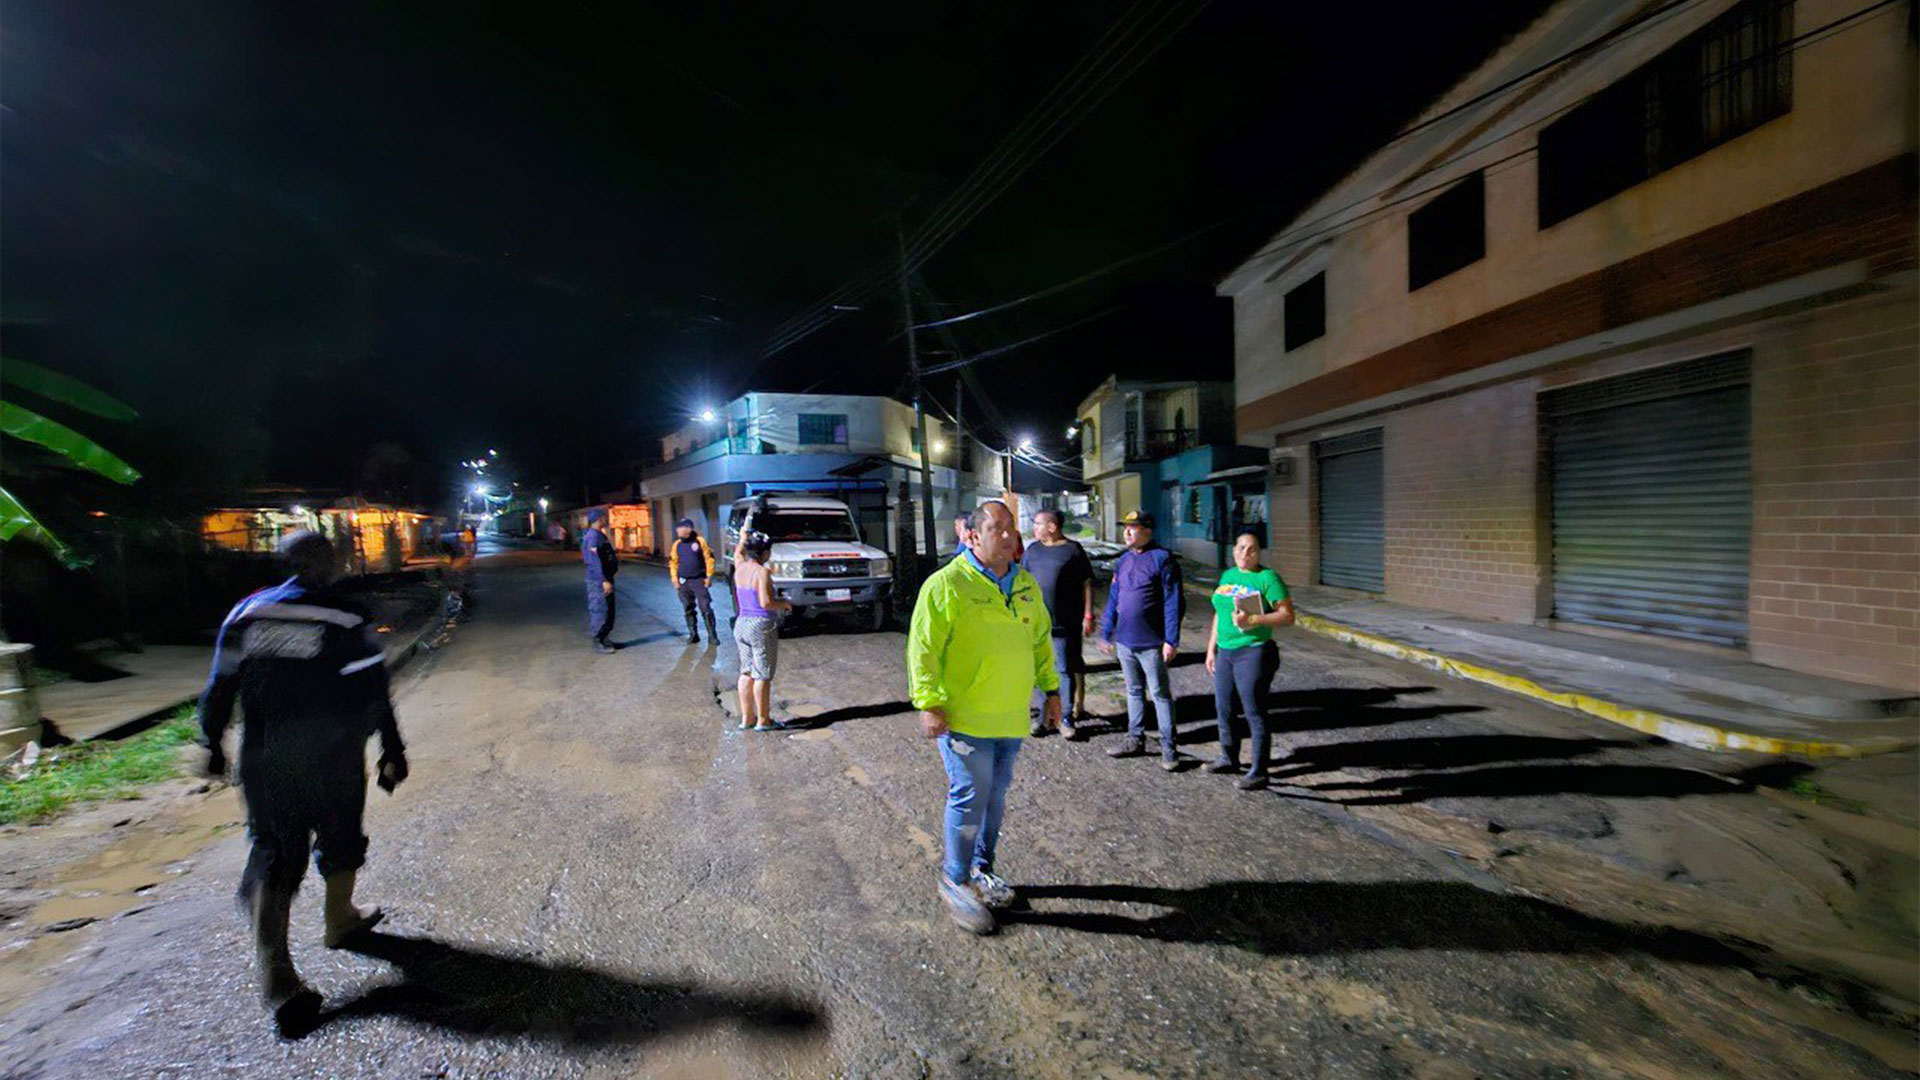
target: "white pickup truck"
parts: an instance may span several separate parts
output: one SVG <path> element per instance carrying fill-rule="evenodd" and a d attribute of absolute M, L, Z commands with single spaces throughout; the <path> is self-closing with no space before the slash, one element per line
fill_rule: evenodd
<path fill-rule="evenodd" d="M 763 495 L 734 501 L 728 514 L 724 551 L 715 552 L 731 581 L 733 551 L 744 532 L 760 531 L 771 539 L 770 567 L 774 595 L 793 604 L 796 616 L 839 610 L 855 615 L 870 630 L 884 629 L 890 615 L 893 567 L 887 553 L 862 542 L 855 518 L 846 503 L 832 497 Z"/>

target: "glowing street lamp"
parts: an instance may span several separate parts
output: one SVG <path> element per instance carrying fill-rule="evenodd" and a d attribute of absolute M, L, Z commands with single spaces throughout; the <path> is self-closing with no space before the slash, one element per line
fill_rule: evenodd
<path fill-rule="evenodd" d="M 543 497 L 538 500 L 538 504 L 543 515 L 549 509 L 549 500 Z"/>
<path fill-rule="evenodd" d="M 1034 448 L 1034 440 L 1030 437 L 1023 437 L 1019 440 L 1018 447 L 1019 452 L 1029 454 L 1033 452 Z"/>
<path fill-rule="evenodd" d="M 490 492 L 484 484 L 475 484 L 472 489 L 472 494 L 477 497 L 482 498 L 486 498 Z"/>
<path fill-rule="evenodd" d="M 711 408 L 705 408 L 697 415 L 696 419 L 704 423 L 713 423 L 717 418 L 715 411 Z"/>

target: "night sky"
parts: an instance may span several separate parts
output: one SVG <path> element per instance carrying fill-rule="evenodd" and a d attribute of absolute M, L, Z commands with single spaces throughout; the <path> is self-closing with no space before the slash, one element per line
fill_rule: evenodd
<path fill-rule="evenodd" d="M 163 4 L 12 0 L 0 25 L 0 253 L 8 352 L 91 380 L 143 410 L 139 422 L 98 431 L 160 486 L 214 490 L 265 480 L 353 489 L 376 443 L 396 444 L 431 486 L 453 485 L 457 460 L 495 446 L 529 483 L 578 493 L 582 456 L 612 466 L 594 479 L 604 487 L 692 410 L 749 389 L 900 393 L 905 369 L 894 286 L 778 357 L 761 360 L 771 330 L 892 251 L 897 220 L 911 233 L 1103 32 L 1131 9 L 1179 24 L 1199 0 L 744 5 L 186 2 Z M 1027 293 L 1222 221 L 1197 240 L 1049 300 L 965 325 L 958 346 L 978 352 L 1105 312 L 1098 320 L 977 368 L 1011 426 L 1058 438 L 1075 402 L 1105 375 L 1231 374 L 1229 312 L 1211 287 L 1234 263 L 1542 8 L 1539 2 L 1369 5 L 1215 1 L 920 271 L 946 315 Z"/>

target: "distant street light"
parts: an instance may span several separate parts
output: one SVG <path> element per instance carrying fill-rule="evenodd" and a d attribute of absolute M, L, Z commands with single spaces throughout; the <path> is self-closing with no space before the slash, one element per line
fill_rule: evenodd
<path fill-rule="evenodd" d="M 543 497 L 538 500 L 538 504 L 542 513 L 548 512 L 549 504 L 549 500 Z"/>
<path fill-rule="evenodd" d="M 695 419 L 705 423 L 712 423 L 717 419 L 715 411 L 710 408 L 702 410 Z"/>
<path fill-rule="evenodd" d="M 1034 449 L 1034 440 L 1030 437 L 1024 437 L 1019 440 L 1018 449 L 1021 453 L 1032 453 Z"/>
<path fill-rule="evenodd" d="M 487 455 L 497 457 L 498 453 L 497 449 L 490 448 Z"/>
<path fill-rule="evenodd" d="M 472 493 L 477 497 L 484 498 L 488 496 L 489 492 L 487 486 L 476 484 L 472 489 Z"/>
<path fill-rule="evenodd" d="M 932 443 L 932 447 L 935 453 L 944 453 L 946 449 L 946 444 L 944 440 L 936 439 Z"/>
<path fill-rule="evenodd" d="M 1078 425 L 1069 425 L 1066 429 L 1065 433 L 1067 438 L 1071 439 L 1077 437 L 1079 430 Z"/>

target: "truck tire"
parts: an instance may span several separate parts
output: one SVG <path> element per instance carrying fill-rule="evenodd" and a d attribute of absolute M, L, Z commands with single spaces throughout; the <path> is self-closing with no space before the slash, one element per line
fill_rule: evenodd
<path fill-rule="evenodd" d="M 886 629 L 889 615 L 888 605 L 884 600 L 875 602 L 867 606 L 867 613 L 863 621 L 865 629 L 869 632 L 880 632 Z"/>

